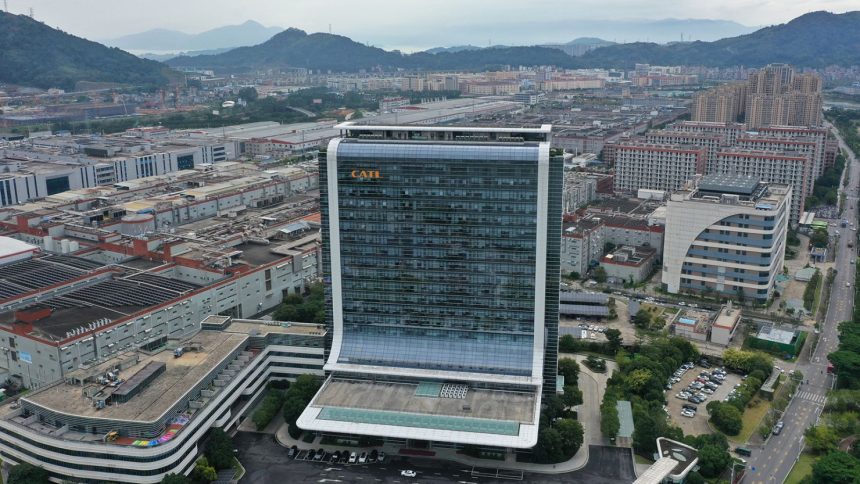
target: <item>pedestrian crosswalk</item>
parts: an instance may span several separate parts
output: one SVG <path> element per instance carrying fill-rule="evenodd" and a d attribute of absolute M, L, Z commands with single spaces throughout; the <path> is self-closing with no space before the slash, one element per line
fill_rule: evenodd
<path fill-rule="evenodd" d="M 816 394 L 811 392 L 802 391 L 797 394 L 799 398 L 810 401 L 820 404 L 824 404 L 826 400 L 826 396 Z"/>

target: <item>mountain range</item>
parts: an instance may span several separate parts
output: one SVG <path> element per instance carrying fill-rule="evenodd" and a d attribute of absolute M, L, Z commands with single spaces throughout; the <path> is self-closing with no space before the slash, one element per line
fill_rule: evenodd
<path fill-rule="evenodd" d="M 632 67 L 636 62 L 663 65 L 700 65 L 718 67 L 741 65 L 753 67 L 773 62 L 785 62 L 801 67 L 820 67 L 832 64 L 860 65 L 860 11 L 841 14 L 811 12 L 784 24 L 764 28 L 749 34 L 708 42 L 677 42 L 665 45 L 641 42 L 609 45 L 592 50 L 579 57 L 571 57 L 554 46 L 509 47 L 501 46 L 479 49 L 468 46 L 447 50 L 433 49 L 437 53 L 423 52 L 408 55 L 395 51 L 387 51 L 355 42 L 346 37 L 322 33 L 309 34 L 297 29 L 289 29 L 256 46 L 238 48 L 218 55 L 176 57 L 167 62 L 170 66 L 201 67 L 237 72 L 268 68 L 295 67 L 336 71 L 356 71 L 364 69 L 389 68 L 436 70 L 485 69 L 505 65 L 553 65 L 564 68 L 589 67 Z"/>
<path fill-rule="evenodd" d="M 249 20 L 241 24 L 221 27 L 195 34 L 190 34 L 174 30 L 160 29 L 155 29 L 103 41 L 107 45 L 127 50 L 143 52 L 159 52 L 200 51 L 238 47 L 258 44 L 264 42 L 284 29 L 277 27 L 266 27 L 255 21 Z"/>
<path fill-rule="evenodd" d="M 677 42 L 665 45 L 639 42 L 598 47 L 577 57 L 571 56 L 577 43 L 600 41 L 593 39 L 578 39 L 568 43 L 549 46 L 498 46 L 486 48 L 465 45 L 460 47 L 408 54 L 385 50 L 356 42 L 344 36 L 321 33 L 309 34 L 299 29 L 287 29 L 256 45 L 236 48 L 217 54 L 178 57 L 167 61 L 167 66 L 213 68 L 221 72 L 248 72 L 263 69 L 297 67 L 336 72 L 382 69 L 431 70 L 474 70 L 495 69 L 511 65 L 552 65 L 563 68 L 605 67 L 628 68 L 637 63 L 664 65 L 746 66 L 755 67 L 774 62 L 784 62 L 800 67 L 821 67 L 834 64 L 846 66 L 860 65 L 860 11 L 841 14 L 813 11 L 784 24 L 763 28 L 752 33 L 710 42 Z M 79 81 L 104 82 L 148 86 L 163 85 L 178 77 L 177 73 L 161 63 L 139 58 L 117 48 L 111 48 L 49 27 L 26 16 L 0 12 L 0 82 L 37 87 L 60 87 L 69 90 Z"/>
<path fill-rule="evenodd" d="M 789 63 L 799 67 L 822 67 L 834 64 L 845 65 L 860 65 L 860 10 L 841 14 L 818 11 L 800 16 L 787 23 L 763 28 L 752 33 L 710 42 L 682 42 L 665 45 L 641 42 L 615 45 L 593 50 L 578 58 L 581 67 L 631 67 L 636 63 L 647 63 L 661 65 L 701 65 L 719 67 L 728 67 L 738 65 L 753 67 L 779 62 Z"/>
<path fill-rule="evenodd" d="M 46 88 L 56 87 L 72 90 L 77 81 L 107 82 L 140 85 L 165 85 L 175 73 L 159 62 L 141 59 L 127 52 L 68 34 L 23 15 L 15 15 L 0 11 L 0 83 L 7 83 Z"/>

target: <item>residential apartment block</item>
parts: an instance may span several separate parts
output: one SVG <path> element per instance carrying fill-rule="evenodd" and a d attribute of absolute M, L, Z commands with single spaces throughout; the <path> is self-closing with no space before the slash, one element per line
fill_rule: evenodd
<path fill-rule="evenodd" d="M 615 152 L 615 192 L 635 193 L 639 188 L 669 191 L 678 190 L 698 174 L 704 174 L 706 169 L 707 153 L 704 147 L 668 145 L 632 141 L 617 144 Z"/>

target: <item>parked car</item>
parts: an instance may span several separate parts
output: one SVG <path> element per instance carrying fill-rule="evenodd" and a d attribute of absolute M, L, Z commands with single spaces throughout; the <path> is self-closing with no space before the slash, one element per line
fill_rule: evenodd
<path fill-rule="evenodd" d="M 381 463 L 385 461 L 386 456 L 385 452 L 381 451 L 380 450 L 377 461 Z"/>
<path fill-rule="evenodd" d="M 773 434 L 778 436 L 781 432 L 784 426 L 784 422 L 780 420 L 773 428 Z"/>
<path fill-rule="evenodd" d="M 356 452 L 351 452 L 348 463 L 356 463 L 358 457 Z"/>
<path fill-rule="evenodd" d="M 340 458 L 340 453 L 337 451 L 333 453 L 330 459 L 330 463 L 335 464 L 339 462 Z"/>
<path fill-rule="evenodd" d="M 695 416 L 695 412 L 686 409 L 681 411 L 681 415 L 689 418 L 693 418 Z"/>
<path fill-rule="evenodd" d="M 368 457 L 368 462 L 372 463 L 377 461 L 378 455 L 378 451 L 375 449 L 373 449 L 370 453 Z"/>
<path fill-rule="evenodd" d="M 683 403 L 682 408 L 687 409 L 694 411 L 697 411 L 698 406 L 691 404 L 684 404 Z"/>
<path fill-rule="evenodd" d="M 359 457 L 358 460 L 359 463 L 366 463 L 367 461 L 367 454 L 366 452 L 362 452 Z"/>
<path fill-rule="evenodd" d="M 408 477 L 413 478 L 417 476 L 416 472 L 412 470 L 402 470 L 400 474 L 403 477 Z"/>
<path fill-rule="evenodd" d="M 325 454 L 325 450 L 323 449 L 318 449 L 316 452 L 316 453 L 313 458 L 314 461 L 321 461 Z"/>

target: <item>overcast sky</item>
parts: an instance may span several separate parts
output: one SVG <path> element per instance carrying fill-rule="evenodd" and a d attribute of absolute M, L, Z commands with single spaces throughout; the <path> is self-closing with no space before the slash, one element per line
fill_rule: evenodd
<path fill-rule="evenodd" d="M 67 32 L 94 40 L 108 39 L 155 28 L 165 28 L 194 33 L 225 25 L 241 23 L 250 19 L 268 26 L 295 27 L 311 32 L 328 31 L 330 23 L 333 32 L 375 46 L 408 50 L 438 45 L 515 43 L 520 44 L 567 41 L 582 35 L 594 35 L 588 29 L 589 21 L 635 19 L 698 18 L 731 20 L 749 26 L 761 26 L 782 23 L 809 11 L 826 10 L 838 13 L 860 8 L 859 0 L 474 0 L 87 0 L 7 0 L 11 13 L 26 13 L 31 6 L 37 19 Z"/>

